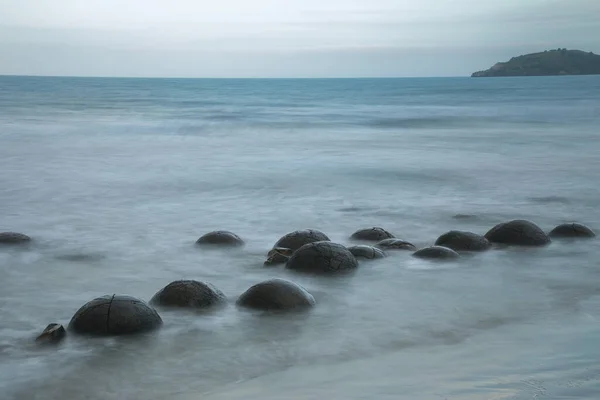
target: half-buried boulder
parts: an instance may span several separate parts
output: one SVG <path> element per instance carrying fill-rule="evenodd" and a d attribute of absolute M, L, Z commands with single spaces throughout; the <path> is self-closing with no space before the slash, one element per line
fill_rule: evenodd
<path fill-rule="evenodd" d="M 150 304 L 165 307 L 194 308 L 199 309 L 208 308 L 225 303 L 226 297 L 222 292 L 211 284 L 192 280 L 179 280 L 170 283 L 162 289 L 156 293 L 150 301 Z"/>
<path fill-rule="evenodd" d="M 196 242 L 197 245 L 207 245 L 230 246 L 234 247 L 239 246 L 243 246 L 245 243 L 239 236 L 229 231 L 219 230 L 221 231 L 213 231 L 205 234 L 199 238 Z"/>
<path fill-rule="evenodd" d="M 306 244 L 322 241 L 331 241 L 323 232 L 312 229 L 305 229 L 292 232 L 285 235 L 279 239 L 268 254 L 267 259 L 264 263 L 265 266 L 269 266 L 286 263 L 293 252 Z M 285 254 L 280 251 L 275 251 L 278 249 L 286 249 Z"/>
<path fill-rule="evenodd" d="M 313 296 L 305 289 L 301 286 L 297 284 L 287 280 L 275 278 L 257 284 L 251 287 L 238 298 L 237 305 L 248 308 L 266 311 L 300 309 L 314 306 L 315 300 Z"/>
<path fill-rule="evenodd" d="M 566 223 L 557 226 L 549 232 L 548 236 L 552 238 L 592 238 L 597 235 L 588 227 L 582 224 L 578 223 Z"/>
<path fill-rule="evenodd" d="M 550 243 L 550 239 L 543 230 L 531 221 L 523 220 L 514 220 L 502 223 L 495 226 L 487 232 L 484 236 L 489 242 L 500 244 L 522 246 L 544 246 Z"/>
<path fill-rule="evenodd" d="M 24 234 L 15 232 L 0 232 L 0 245 L 15 245 L 27 243 L 31 241 L 30 237 Z"/>
<path fill-rule="evenodd" d="M 416 247 L 411 243 L 400 239 L 392 238 L 388 238 L 390 239 L 385 239 L 377 243 L 375 246 L 376 247 L 382 250 L 406 250 L 415 251 Z"/>
<path fill-rule="evenodd" d="M 51 323 L 44 330 L 36 339 L 36 343 L 43 345 L 52 344 L 57 344 L 63 340 L 66 336 L 66 332 L 64 328 L 61 324 Z"/>
<path fill-rule="evenodd" d="M 425 259 L 448 260 L 459 258 L 461 256 L 456 252 L 448 247 L 438 246 L 431 246 L 429 247 L 423 248 L 413 253 L 414 257 Z"/>
<path fill-rule="evenodd" d="M 111 336 L 142 333 L 157 329 L 162 326 L 162 320 L 158 313 L 144 301 L 130 296 L 120 295 L 107 295 L 92 300 L 80 308 L 72 318 L 68 326 L 68 329 L 78 334 L 94 336 Z"/>
<path fill-rule="evenodd" d="M 286 268 L 297 271 L 321 274 L 326 274 L 346 272 L 356 269 L 358 265 L 357 259 L 345 246 L 328 241 L 321 241 L 307 244 L 296 250 L 286 263 Z"/>
<path fill-rule="evenodd" d="M 480 235 L 471 232 L 452 230 L 442 235 L 436 240 L 435 245 L 449 248 L 455 251 L 483 251 L 487 250 L 491 247 L 491 243 L 484 237 Z"/>
<path fill-rule="evenodd" d="M 373 259 L 377 259 L 386 257 L 386 253 L 380 249 L 372 246 L 364 245 L 356 245 L 347 248 L 357 259 L 367 259 L 369 260 Z"/>
<path fill-rule="evenodd" d="M 394 238 L 395 236 L 391 233 L 380 227 L 373 227 L 361 229 L 353 233 L 350 237 L 350 239 L 354 240 L 371 241 L 378 242 L 385 239 Z"/>

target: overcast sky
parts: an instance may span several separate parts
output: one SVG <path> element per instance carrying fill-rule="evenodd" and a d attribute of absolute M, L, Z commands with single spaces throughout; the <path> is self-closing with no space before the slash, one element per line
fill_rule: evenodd
<path fill-rule="evenodd" d="M 472 72 L 519 54 L 561 47 L 600 52 L 600 0 L 97 0 L 0 0 L 0 74 L 102 76 L 237 77 L 467 76 Z"/>

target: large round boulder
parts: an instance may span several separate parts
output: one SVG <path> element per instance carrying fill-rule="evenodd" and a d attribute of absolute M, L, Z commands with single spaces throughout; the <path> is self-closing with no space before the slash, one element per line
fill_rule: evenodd
<path fill-rule="evenodd" d="M 273 247 L 287 248 L 293 251 L 297 250 L 301 247 L 307 244 L 315 242 L 326 241 L 331 241 L 323 232 L 317 230 L 311 229 L 303 229 L 305 230 L 300 230 L 289 233 L 280 238 Z"/>
<path fill-rule="evenodd" d="M 0 245 L 4 244 L 5 245 L 12 245 L 23 244 L 31 241 L 30 237 L 24 234 L 15 232 L 0 232 Z"/>
<path fill-rule="evenodd" d="M 491 243 L 484 237 L 480 235 L 471 232 L 452 230 L 442 235 L 436 240 L 435 245 L 449 248 L 455 251 L 483 251 L 487 250 L 491 247 Z"/>
<path fill-rule="evenodd" d="M 350 237 L 350 239 L 357 240 L 378 242 L 385 239 L 394 238 L 395 236 L 391 233 L 380 227 L 373 227 L 361 229 L 353 233 Z"/>
<path fill-rule="evenodd" d="M 490 242 L 500 244 L 522 246 L 544 246 L 550 243 L 550 239 L 543 230 L 531 221 L 523 220 L 513 220 L 496 225 L 483 236 Z"/>
<path fill-rule="evenodd" d="M 197 245 L 208 245 L 231 246 L 243 246 L 245 243 L 239 236 L 234 233 L 227 231 L 219 230 L 221 231 L 213 231 L 205 234 L 199 238 L 196 242 Z"/>
<path fill-rule="evenodd" d="M 549 232 L 548 236 L 552 238 L 591 238 L 597 235 L 588 227 L 582 224 L 578 223 L 566 223 L 557 226 Z"/>
<path fill-rule="evenodd" d="M 447 260 L 459 258 L 461 256 L 456 252 L 448 247 L 438 246 L 432 246 L 423 248 L 413 253 L 413 256 L 418 258 L 427 259 Z"/>
<path fill-rule="evenodd" d="M 386 257 L 386 253 L 380 249 L 372 246 L 364 245 L 356 245 L 347 248 L 357 259 L 367 259 L 369 260 L 373 259 L 377 259 Z"/>
<path fill-rule="evenodd" d="M 357 259 L 346 247 L 340 244 L 327 241 L 321 241 L 307 244 L 295 251 L 286 263 L 286 268 L 297 271 L 316 273 L 334 273 L 354 270 L 358 265 Z"/>
<path fill-rule="evenodd" d="M 270 311 L 271 310 L 283 310 L 298 309 L 312 307 L 315 303 L 314 297 L 305 289 L 301 286 L 293 282 L 283 279 L 275 278 L 257 284 L 251 287 L 240 296 L 236 303 L 240 306 L 258 310 Z"/>
<path fill-rule="evenodd" d="M 382 250 L 406 250 L 415 251 L 416 247 L 411 243 L 401 239 L 393 238 L 388 238 L 390 239 L 385 239 L 377 243 L 375 246 L 376 247 Z"/>
<path fill-rule="evenodd" d="M 208 283 L 201 282 L 194 280 L 179 280 L 170 283 L 162 289 L 156 293 L 150 301 L 150 304 L 165 307 L 194 308 L 208 308 L 222 304 L 226 301 L 226 297 L 219 289 Z"/>
<path fill-rule="evenodd" d="M 148 332 L 157 329 L 162 326 L 162 320 L 158 313 L 151 307 L 143 301 L 134 297 L 123 295 L 106 295 L 92 300 L 81 307 L 72 318 L 68 326 L 68 329 L 78 334 L 94 336 L 113 336 Z"/>

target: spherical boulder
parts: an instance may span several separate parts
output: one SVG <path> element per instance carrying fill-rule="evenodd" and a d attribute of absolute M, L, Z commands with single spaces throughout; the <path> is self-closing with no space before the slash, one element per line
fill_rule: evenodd
<path fill-rule="evenodd" d="M 378 248 L 372 246 L 364 245 L 356 245 L 347 248 L 357 259 L 376 259 L 383 258 L 387 256 L 385 252 Z"/>
<path fill-rule="evenodd" d="M 199 238 L 196 242 L 197 245 L 208 245 L 231 246 L 233 247 L 238 246 L 242 246 L 246 243 L 239 236 L 229 231 L 219 230 L 221 231 L 213 231 L 205 234 Z"/>
<path fill-rule="evenodd" d="M 0 245 L 12 245 L 23 244 L 31 241 L 30 237 L 24 234 L 15 232 L 0 232 Z"/>
<path fill-rule="evenodd" d="M 391 233 L 380 227 L 373 227 L 361 229 L 353 233 L 350 237 L 350 239 L 357 240 L 378 242 L 385 239 L 394 238 L 395 236 Z"/>
<path fill-rule="evenodd" d="M 323 232 L 317 230 L 311 229 L 305 229 L 292 232 L 285 235 L 278 240 L 274 246 L 274 248 L 278 247 L 291 249 L 292 251 L 296 251 L 301 247 L 307 244 L 315 242 L 326 241 L 331 241 Z"/>
<path fill-rule="evenodd" d="M 296 250 L 286 263 L 286 268 L 297 271 L 315 273 L 322 273 L 326 274 L 344 272 L 354 270 L 358 265 L 357 259 L 345 246 L 328 241 L 321 241 L 307 244 Z"/>
<path fill-rule="evenodd" d="M 149 304 L 166 307 L 193 308 L 199 309 L 202 308 L 208 308 L 222 304 L 226 301 L 226 297 L 219 289 L 208 283 L 201 282 L 194 280 L 179 280 L 170 283 L 154 295 Z"/>
<path fill-rule="evenodd" d="M 471 232 L 452 230 L 442 235 L 436 240 L 435 245 L 449 248 L 455 251 L 483 251 L 487 250 L 491 247 L 491 243 L 484 237 L 480 235 Z"/>
<path fill-rule="evenodd" d="M 413 256 L 418 258 L 429 259 L 447 260 L 459 258 L 460 256 L 457 252 L 447 247 L 439 246 L 432 246 L 423 248 L 413 253 Z"/>
<path fill-rule="evenodd" d="M 162 320 L 158 313 L 151 307 L 143 301 L 134 297 L 123 295 L 106 295 L 92 300 L 81 307 L 72 318 L 68 326 L 68 330 L 78 334 L 94 336 L 113 336 L 148 332 L 157 329 L 162 326 Z"/>
<path fill-rule="evenodd" d="M 405 241 L 401 239 L 393 238 L 388 238 L 390 239 L 385 239 L 377 243 L 375 246 L 376 247 L 382 250 L 406 250 L 415 251 L 416 247 L 412 243 Z"/>
<path fill-rule="evenodd" d="M 557 226 L 549 232 L 548 236 L 551 238 L 591 238 L 597 235 L 588 227 L 582 224 L 578 223 L 566 223 Z"/>
<path fill-rule="evenodd" d="M 66 332 L 64 328 L 61 324 L 51 323 L 46 327 L 40 335 L 36 338 L 35 342 L 39 344 L 56 344 L 62 341 L 66 336 Z"/>
<path fill-rule="evenodd" d="M 543 230 L 531 221 L 523 220 L 513 220 L 496 225 L 483 236 L 492 243 L 521 246 L 544 246 L 550 243 L 550 239 Z"/>
<path fill-rule="evenodd" d="M 274 310 L 286 310 L 306 308 L 314 306 L 315 300 L 313 296 L 305 289 L 301 286 L 293 282 L 283 279 L 275 278 L 257 284 L 251 287 L 238 298 L 236 304 L 243 307 L 259 310 L 269 311 Z"/>

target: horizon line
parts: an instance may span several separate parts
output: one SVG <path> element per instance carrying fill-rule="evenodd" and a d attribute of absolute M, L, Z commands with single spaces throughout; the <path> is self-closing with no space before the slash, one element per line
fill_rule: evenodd
<path fill-rule="evenodd" d="M 19 78 L 65 78 L 88 79 L 182 79 L 180 80 L 188 79 L 192 80 L 195 79 L 216 80 L 220 79 L 225 80 L 232 80 L 236 79 L 241 80 L 298 80 L 302 79 L 306 80 L 315 79 L 313 80 L 322 79 L 431 79 L 454 78 L 467 78 L 471 75 L 441 76 L 366 76 L 344 77 L 304 77 L 300 76 L 296 77 L 213 77 L 209 76 L 203 77 L 185 77 L 163 76 L 115 76 L 93 75 L 52 75 L 12 74 L 0 74 L 0 78 L 8 77 Z"/>

